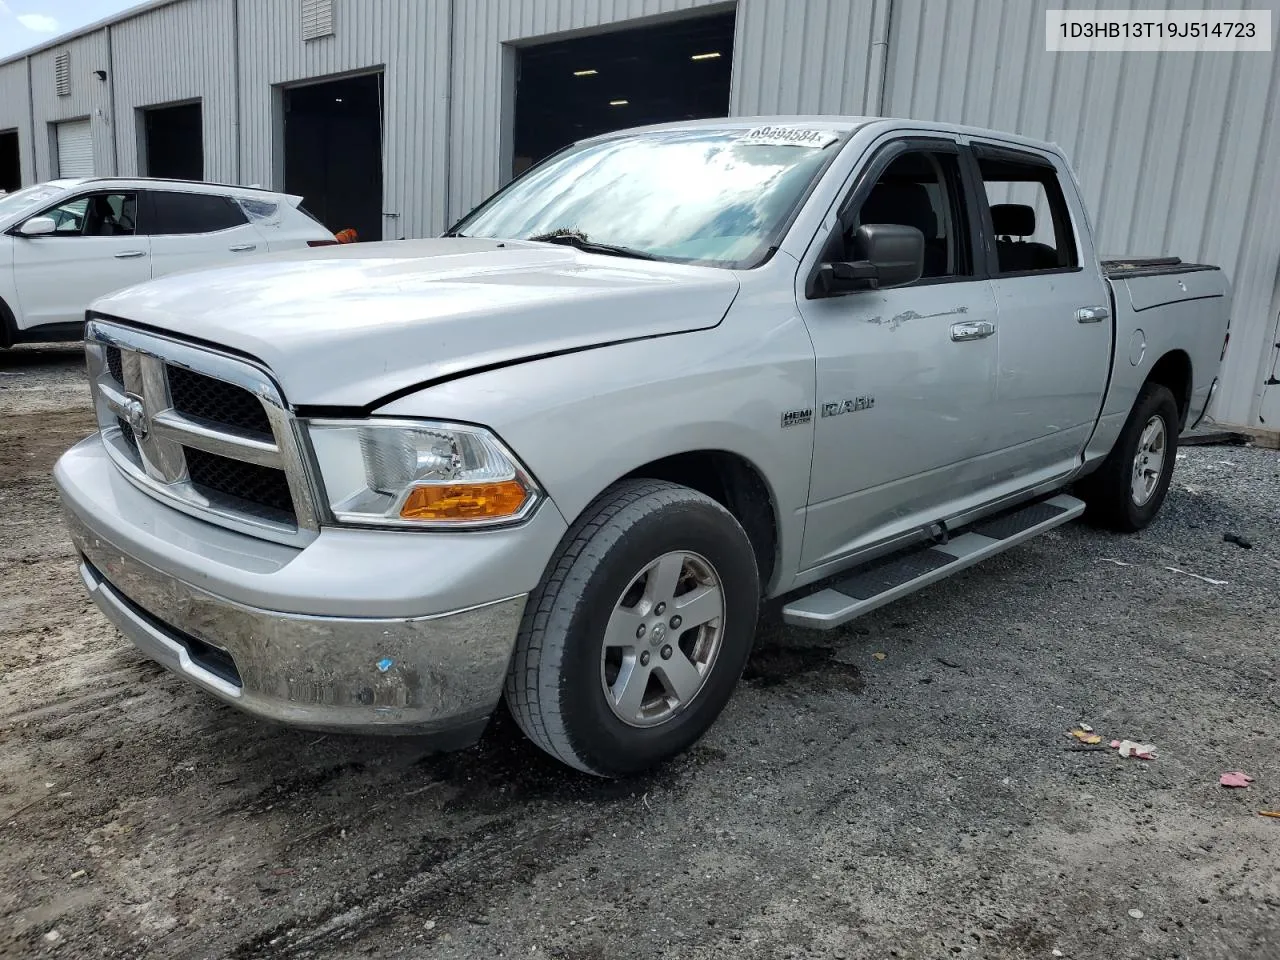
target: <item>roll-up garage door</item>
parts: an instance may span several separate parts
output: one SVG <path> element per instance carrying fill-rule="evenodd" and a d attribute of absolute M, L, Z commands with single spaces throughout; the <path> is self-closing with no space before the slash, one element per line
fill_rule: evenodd
<path fill-rule="evenodd" d="M 63 177 L 85 177 L 94 175 L 93 139 L 89 120 L 67 121 L 57 125 L 58 176 Z"/>

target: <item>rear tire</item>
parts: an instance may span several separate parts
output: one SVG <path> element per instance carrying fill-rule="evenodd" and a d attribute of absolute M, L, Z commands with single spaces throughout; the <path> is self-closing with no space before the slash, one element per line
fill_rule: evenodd
<path fill-rule="evenodd" d="M 725 706 L 744 667 L 755 631 L 760 589 L 752 544 L 734 517 L 717 502 L 689 488 L 653 479 L 619 482 L 595 500 L 569 530 L 527 604 L 504 690 L 516 723 L 537 746 L 569 765 L 596 776 L 617 777 L 638 773 L 686 749 L 708 729 Z"/>
<path fill-rule="evenodd" d="M 1098 525 L 1121 532 L 1135 532 L 1146 527 L 1157 515 L 1166 497 L 1175 463 L 1179 428 L 1179 417 L 1176 401 L 1166 386 L 1148 382 L 1143 387 L 1127 420 L 1112 450 L 1098 470 L 1078 483 L 1076 489 L 1087 505 L 1087 517 Z"/>

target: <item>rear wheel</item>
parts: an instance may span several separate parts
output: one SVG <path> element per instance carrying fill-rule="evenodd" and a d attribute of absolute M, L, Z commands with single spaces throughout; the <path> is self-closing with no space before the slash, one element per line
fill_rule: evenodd
<path fill-rule="evenodd" d="M 640 772 L 684 750 L 704 733 L 727 703 L 749 653 L 758 611 L 759 585 L 752 546 L 740 525 L 720 504 L 691 489 L 662 481 L 640 480 L 617 484 L 594 502 L 571 529 L 527 605 L 506 685 L 506 698 L 519 727 L 540 747 L 575 768 L 608 778 Z"/>
<path fill-rule="evenodd" d="M 1111 452 L 1098 470 L 1076 486 L 1087 505 L 1089 517 L 1101 525 L 1122 532 L 1133 532 L 1145 528 L 1159 512 L 1167 493 L 1175 462 L 1179 424 L 1177 404 L 1171 392 L 1163 385 L 1147 382 L 1140 392 L 1134 407 Z"/>

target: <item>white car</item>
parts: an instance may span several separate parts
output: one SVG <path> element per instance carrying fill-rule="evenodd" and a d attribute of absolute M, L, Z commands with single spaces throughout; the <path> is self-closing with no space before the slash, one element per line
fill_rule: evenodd
<path fill-rule="evenodd" d="M 336 243 L 334 236 L 302 208 L 298 196 L 237 186 L 141 178 L 59 179 L 0 196 L 0 348 L 18 343 L 81 339 L 87 305 L 100 296 L 166 274 L 212 266 L 260 252 L 287 250 Z"/>

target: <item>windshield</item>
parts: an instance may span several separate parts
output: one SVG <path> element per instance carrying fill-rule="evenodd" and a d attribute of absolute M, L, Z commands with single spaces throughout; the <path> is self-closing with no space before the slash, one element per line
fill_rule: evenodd
<path fill-rule="evenodd" d="M 528 172 L 458 223 L 450 234 L 500 239 L 536 239 L 568 243 L 597 252 L 736 268 L 752 267 L 765 259 L 820 170 L 836 151 L 841 134 L 835 130 L 803 127 L 768 127 L 752 129 L 652 131 L 570 148 Z"/>
<path fill-rule="evenodd" d="M 64 194 L 64 189 L 50 184 L 37 184 L 17 191 L 11 194 L 0 195 L 0 219 L 6 219 L 37 210 L 50 201 Z"/>

